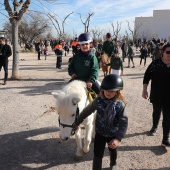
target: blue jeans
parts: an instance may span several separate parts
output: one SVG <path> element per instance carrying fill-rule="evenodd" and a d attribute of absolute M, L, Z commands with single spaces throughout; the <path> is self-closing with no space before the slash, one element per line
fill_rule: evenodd
<path fill-rule="evenodd" d="M 0 72 L 3 66 L 5 74 L 5 77 L 4 75 L 4 80 L 7 80 L 8 76 L 8 62 L 0 61 Z"/>

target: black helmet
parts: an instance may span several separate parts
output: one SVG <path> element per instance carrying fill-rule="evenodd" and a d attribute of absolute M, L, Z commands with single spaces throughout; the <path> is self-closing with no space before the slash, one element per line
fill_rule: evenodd
<path fill-rule="evenodd" d="M 101 88 L 104 90 L 117 91 L 124 89 L 123 88 L 123 78 L 122 80 L 121 76 L 112 74 L 108 74 L 110 75 L 105 76 L 101 84 Z"/>
<path fill-rule="evenodd" d="M 80 34 L 80 36 L 78 38 L 78 43 L 80 44 L 84 44 L 92 42 L 93 40 L 90 34 L 88 33 L 84 33 Z"/>

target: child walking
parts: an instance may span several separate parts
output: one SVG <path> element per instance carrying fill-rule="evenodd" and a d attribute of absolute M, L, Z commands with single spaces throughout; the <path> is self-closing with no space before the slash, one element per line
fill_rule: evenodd
<path fill-rule="evenodd" d="M 99 96 L 90 103 L 82 112 L 77 120 L 73 125 L 73 130 L 77 130 L 79 128 L 78 126 L 82 123 L 85 118 L 91 114 L 96 110 L 97 110 L 96 120 L 95 125 L 95 133 L 96 131 L 94 142 L 94 149 L 93 166 L 93 170 L 101 170 L 102 168 L 102 160 L 104 153 L 106 143 L 107 143 L 110 155 L 110 170 L 116 170 L 117 148 L 125 135 L 127 130 L 128 122 L 125 105 L 126 105 L 124 98 L 120 91 L 121 90 L 123 89 L 123 82 L 122 78 L 118 75 L 116 75 L 110 74 L 105 77 L 102 82 Z"/>
<path fill-rule="evenodd" d="M 46 58 L 48 54 L 48 50 L 47 46 L 45 46 L 44 51 L 45 61 L 46 59 Z"/>
<path fill-rule="evenodd" d="M 115 49 L 114 51 L 114 55 L 115 56 L 111 57 L 111 61 L 108 65 L 107 63 L 107 66 L 111 66 L 111 74 L 119 75 L 123 75 L 123 64 L 122 60 L 119 56 L 119 54 L 118 49 Z"/>

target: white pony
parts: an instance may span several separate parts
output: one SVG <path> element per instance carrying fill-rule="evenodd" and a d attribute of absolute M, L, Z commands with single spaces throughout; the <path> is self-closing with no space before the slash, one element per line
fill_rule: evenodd
<path fill-rule="evenodd" d="M 52 93 L 57 100 L 56 104 L 58 105 L 56 107 L 59 118 L 60 134 L 60 139 L 63 141 L 67 141 L 72 134 L 73 136 L 72 129 L 72 125 L 76 120 L 78 115 L 89 102 L 85 89 L 86 87 L 86 83 L 82 81 L 76 80 L 75 80 L 65 85 L 62 89 Z M 77 158 L 81 157 L 84 151 L 84 153 L 85 153 L 89 152 L 89 148 L 92 138 L 94 127 L 94 122 L 95 114 L 92 114 L 86 118 L 83 122 L 82 124 L 85 127 L 84 146 L 82 146 L 82 139 L 81 128 L 75 132 L 75 137 L 77 145 L 77 149 L 76 154 Z"/>

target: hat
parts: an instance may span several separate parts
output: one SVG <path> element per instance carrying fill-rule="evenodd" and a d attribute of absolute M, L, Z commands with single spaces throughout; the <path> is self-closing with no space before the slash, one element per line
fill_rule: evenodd
<path fill-rule="evenodd" d="M 107 33 L 106 36 L 106 38 L 111 38 L 111 33 Z"/>

